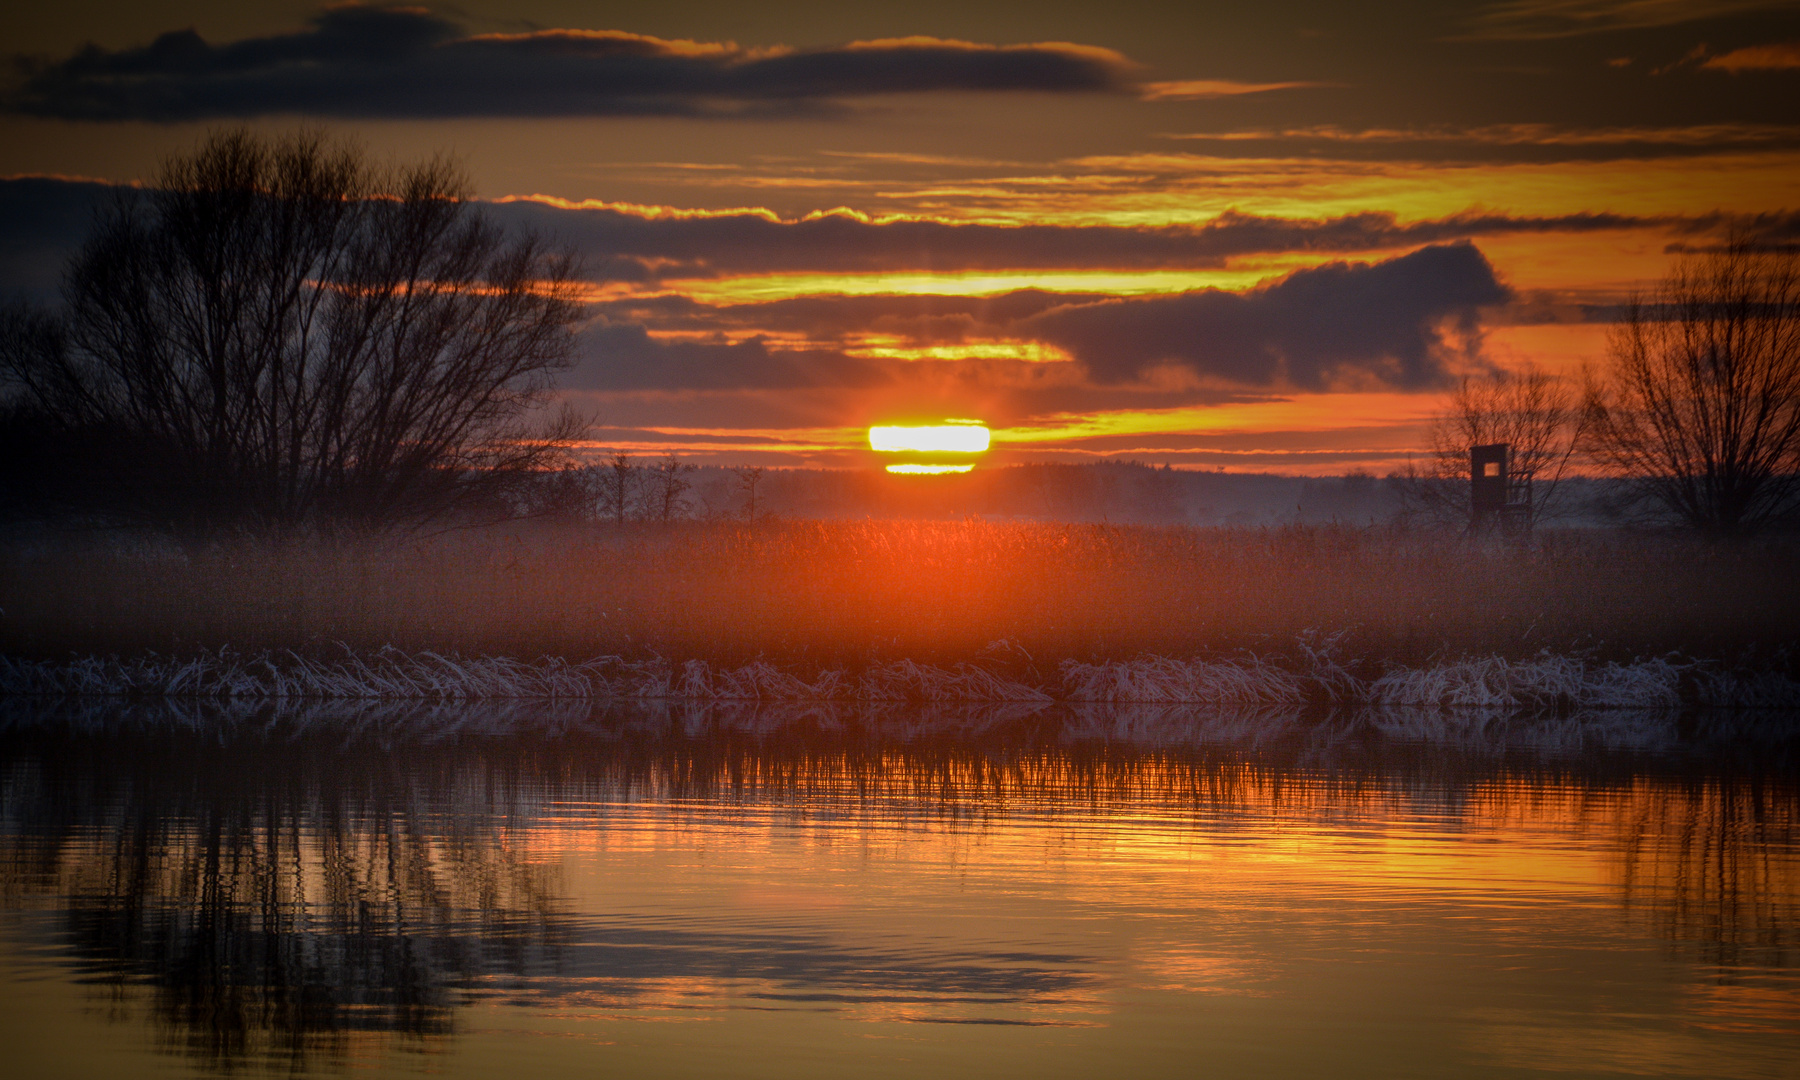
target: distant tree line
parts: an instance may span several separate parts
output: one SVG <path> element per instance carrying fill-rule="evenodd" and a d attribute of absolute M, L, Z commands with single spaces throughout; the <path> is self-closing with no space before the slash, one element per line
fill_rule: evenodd
<path fill-rule="evenodd" d="M 767 470 L 759 465 L 724 470 L 729 479 L 724 500 L 713 483 L 704 491 L 696 491 L 695 474 L 700 468 L 671 452 L 643 463 L 624 451 L 614 451 L 602 464 L 566 467 L 553 475 L 542 478 L 537 486 L 537 503 L 545 513 L 565 518 L 619 524 L 630 522 L 671 522 L 693 519 L 739 519 L 751 522 L 759 518 L 758 492 Z"/>

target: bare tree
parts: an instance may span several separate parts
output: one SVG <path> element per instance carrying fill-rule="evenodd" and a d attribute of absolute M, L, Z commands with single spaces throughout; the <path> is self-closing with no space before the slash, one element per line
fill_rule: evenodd
<path fill-rule="evenodd" d="M 192 532 L 242 528 L 266 533 L 335 526 L 379 527 L 435 521 L 477 507 L 504 507 L 503 489 L 555 462 L 584 424 L 568 412 L 544 425 L 532 421 L 572 353 L 572 325 L 579 314 L 574 263 L 530 236 L 510 241 L 476 209 L 457 170 L 441 159 L 394 170 L 375 168 L 354 148 L 311 132 L 275 139 L 239 131 L 211 135 L 192 153 L 167 160 L 153 188 L 122 194 L 98 216 L 95 229 L 65 274 L 63 309 L 46 331 L 43 314 L 12 314 L 0 339 L 0 362 L 19 405 L 54 423 L 117 484 L 120 512 Z"/>
<path fill-rule="evenodd" d="M 766 469 L 761 466 L 747 466 L 734 469 L 740 485 L 747 495 L 746 520 L 752 522 L 756 520 L 756 489 L 764 475 Z"/>
<path fill-rule="evenodd" d="M 1532 518 L 1539 521 L 1560 510 L 1557 500 L 1561 483 L 1580 446 L 1584 430 L 1584 413 L 1570 387 L 1560 377 L 1533 369 L 1463 379 L 1429 429 L 1430 457 L 1423 467 L 1411 467 L 1399 477 L 1403 505 L 1407 514 L 1445 525 L 1467 523 L 1470 511 L 1470 449 L 1474 446 L 1501 443 L 1509 444 L 1511 471 L 1532 474 Z"/>
<path fill-rule="evenodd" d="M 1669 274 L 1649 302 L 1634 298 L 1610 336 L 1606 368 L 1588 378 L 1587 407 L 1592 417 L 1594 456 L 1631 482 L 1646 502 L 1686 525 L 1716 536 L 1744 535 L 1792 514 L 1800 500 L 1800 252 L 1767 250 L 1736 241 L 1723 250 L 1685 260 Z"/>
<path fill-rule="evenodd" d="M 687 476 L 695 471 L 696 466 L 682 462 L 672 451 L 650 468 L 651 494 L 654 512 L 659 520 L 666 523 L 681 517 L 687 512 L 688 502 L 686 494 L 692 485 Z"/>
<path fill-rule="evenodd" d="M 601 469 L 599 510 L 602 517 L 610 517 L 617 523 L 624 523 L 639 503 L 640 469 L 625 452 L 616 452 Z"/>

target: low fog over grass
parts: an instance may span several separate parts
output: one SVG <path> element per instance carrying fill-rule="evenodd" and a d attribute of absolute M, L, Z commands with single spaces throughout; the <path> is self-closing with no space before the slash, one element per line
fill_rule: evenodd
<path fill-rule="evenodd" d="M 322 661 L 392 649 L 472 656 L 708 664 L 717 670 L 762 661 L 804 680 L 904 661 L 947 667 L 970 661 L 1025 685 L 1055 688 L 1068 661 L 1091 664 L 1151 657 L 1269 659 L 1303 665 L 1318 650 L 1366 683 L 1389 673 L 1493 656 L 1518 663 L 1547 653 L 1595 665 L 1676 655 L 1743 669 L 1787 671 L 1800 630 L 1800 547 L 1782 538 L 1728 546 L 1595 530 L 1544 531 L 1530 547 L 1473 542 L 1447 534 L 1345 526 L 1233 529 L 966 521 L 808 521 L 607 525 L 542 523 L 454 533 L 404 544 L 317 543 L 129 551 L 115 544 L 10 551 L 0 571 L 7 607 L 0 621 L 0 652 L 37 660 L 83 655 L 178 656 L 287 650 Z"/>

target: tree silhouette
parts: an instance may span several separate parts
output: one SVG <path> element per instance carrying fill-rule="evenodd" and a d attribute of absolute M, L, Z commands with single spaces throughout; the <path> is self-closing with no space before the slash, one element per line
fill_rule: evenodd
<path fill-rule="evenodd" d="M 688 503 L 687 494 L 692 485 L 687 477 L 697 469 L 693 464 L 681 462 L 672 451 L 650 468 L 652 511 L 660 521 L 666 523 L 681 517 L 687 512 Z"/>
<path fill-rule="evenodd" d="M 1556 512 L 1561 482 L 1583 439 L 1584 413 L 1566 381 L 1537 369 L 1464 378 L 1429 428 L 1431 456 L 1422 468 L 1411 468 L 1401 475 L 1399 489 L 1406 514 L 1442 525 L 1467 525 L 1470 513 L 1470 448 L 1503 442 L 1510 446 L 1510 469 L 1514 474 L 1529 473 L 1532 477 L 1532 520 L 1542 520 Z"/>
<path fill-rule="evenodd" d="M 66 272 L 60 312 L 12 308 L 0 321 L 0 371 L 11 385 L 11 412 L 59 450 L 56 486 L 105 516 L 166 526 L 186 535 L 414 525 L 472 512 L 505 513 L 504 489 L 555 462 L 582 424 L 568 412 L 544 425 L 532 420 L 572 353 L 571 327 L 578 314 L 574 263 L 530 235 L 510 241 L 473 206 L 458 170 L 441 159 L 398 169 L 378 169 L 354 148 L 312 132 L 272 139 L 239 130 L 210 136 L 194 152 L 167 160 L 153 188 L 123 193 L 98 215 L 93 232 Z"/>
<path fill-rule="evenodd" d="M 757 487 L 765 474 L 765 468 L 761 466 L 745 466 L 734 469 L 740 487 L 745 491 L 747 497 L 746 512 L 746 520 L 754 522 L 756 515 Z"/>
<path fill-rule="evenodd" d="M 639 501 L 639 467 L 632 463 L 631 456 L 621 451 L 615 453 L 607 463 L 600 467 L 600 490 L 599 511 L 602 517 L 609 517 L 616 523 L 624 524 Z"/>
<path fill-rule="evenodd" d="M 1791 515 L 1800 499 L 1800 252 L 1764 250 L 1736 241 L 1723 250 L 1685 260 L 1670 273 L 1650 300 L 1633 299 L 1610 337 L 1606 369 L 1589 375 L 1586 397 L 1596 458 L 1630 480 L 1646 503 L 1693 528 L 1721 537 L 1744 535 Z"/>

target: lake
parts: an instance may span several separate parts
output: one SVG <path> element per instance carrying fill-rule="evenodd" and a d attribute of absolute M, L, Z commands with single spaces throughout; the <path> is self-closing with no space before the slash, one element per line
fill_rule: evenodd
<path fill-rule="evenodd" d="M 1543 715 L 1047 706 L 837 706 L 315 703 L 218 706 L 0 700 L 0 1026 L 8 1077 L 389 1073 L 443 1076 L 1521 1076 L 1795 1077 L 1800 1047 L 1800 717 L 1772 713 Z"/>

